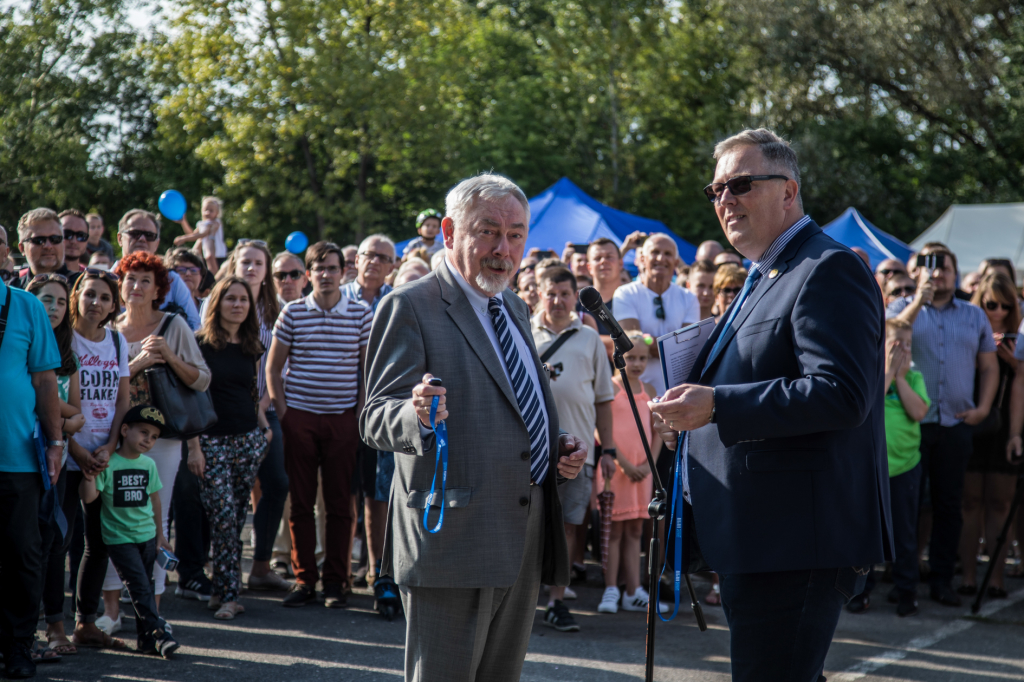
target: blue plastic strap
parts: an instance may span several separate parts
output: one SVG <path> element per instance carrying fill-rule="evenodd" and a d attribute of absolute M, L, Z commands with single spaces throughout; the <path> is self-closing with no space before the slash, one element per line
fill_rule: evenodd
<path fill-rule="evenodd" d="M 435 395 L 432 400 L 429 418 L 431 427 L 435 436 L 436 446 L 436 455 L 435 466 L 430 493 L 427 499 L 423 517 L 423 523 L 424 529 L 433 534 L 438 532 L 442 527 L 445 508 L 444 491 L 446 487 L 448 463 L 448 454 L 447 431 L 445 422 L 436 423 L 436 416 L 439 403 L 439 396 Z M 436 494 L 436 484 L 438 461 L 442 466 L 442 477 L 440 514 L 437 525 L 433 529 L 429 528 L 428 519 L 429 512 Z"/>
<path fill-rule="evenodd" d="M 683 503 L 682 490 L 683 486 L 682 465 L 682 452 L 683 442 L 686 434 L 680 432 L 677 443 L 674 473 L 673 477 L 674 481 L 669 529 L 670 532 L 674 527 L 675 542 L 674 553 L 674 609 L 671 615 L 667 618 L 661 614 L 660 607 L 660 580 L 657 581 L 654 598 L 659 605 L 656 607 L 659 618 L 664 622 L 669 622 L 675 618 L 679 610 L 682 575 L 682 555 Z M 667 566 L 667 552 L 661 573 L 663 575 Z"/>

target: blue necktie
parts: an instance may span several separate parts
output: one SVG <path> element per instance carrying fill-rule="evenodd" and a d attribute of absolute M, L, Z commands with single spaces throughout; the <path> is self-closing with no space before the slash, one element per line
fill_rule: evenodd
<path fill-rule="evenodd" d="M 756 265 L 752 265 L 742 289 L 737 298 L 733 303 L 731 311 L 724 323 L 721 331 L 708 357 L 704 366 L 705 370 L 713 362 L 721 350 L 726 338 L 727 333 L 736 316 L 742 307 L 761 274 Z"/>
<path fill-rule="evenodd" d="M 522 416 L 530 437 L 531 456 L 530 460 L 531 480 L 537 484 L 542 483 L 549 468 L 549 455 L 547 449 L 547 435 L 544 428 L 544 418 L 536 388 L 521 359 L 502 310 L 502 303 L 496 298 L 489 298 L 488 311 L 492 319 L 497 339 L 502 350 L 514 393 Z"/>

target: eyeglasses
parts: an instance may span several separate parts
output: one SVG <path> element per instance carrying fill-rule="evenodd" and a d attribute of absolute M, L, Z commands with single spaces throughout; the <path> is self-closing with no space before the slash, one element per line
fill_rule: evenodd
<path fill-rule="evenodd" d="M 742 288 L 743 287 L 738 286 L 734 287 L 723 287 L 718 290 L 718 293 L 726 295 L 736 295 L 741 292 Z"/>
<path fill-rule="evenodd" d="M 237 246 L 243 246 L 252 245 L 264 248 L 268 248 L 267 242 L 263 240 L 243 238 L 236 241 Z"/>
<path fill-rule="evenodd" d="M 341 272 L 341 267 L 332 265 L 328 265 L 326 266 L 314 266 L 311 268 L 312 272 L 317 273 L 325 273 L 329 275 L 335 275 Z"/>
<path fill-rule="evenodd" d="M 345 260 L 344 263 L 345 268 L 351 268 L 356 267 L 356 261 L 354 260 Z"/>
<path fill-rule="evenodd" d="M 906 274 L 906 271 L 901 269 L 881 269 L 876 272 L 876 274 L 882 274 L 885 278 L 895 274 Z"/>
<path fill-rule="evenodd" d="M 665 320 L 665 311 L 662 298 L 661 296 L 656 296 L 653 301 L 655 305 L 655 315 L 657 319 L 661 320 Z"/>
<path fill-rule="evenodd" d="M 385 254 L 374 252 L 360 252 L 359 255 L 371 261 L 376 261 L 382 263 L 393 263 L 394 258 Z"/>
<path fill-rule="evenodd" d="M 5 269 L 0 269 L 0 279 L 5 283 L 9 281 L 14 277 L 14 273 Z"/>
<path fill-rule="evenodd" d="M 130 229 L 124 233 L 128 235 L 129 239 L 135 241 L 144 240 L 148 243 L 152 243 L 159 240 L 159 233 L 146 230 L 134 229 Z"/>
<path fill-rule="evenodd" d="M 64 239 L 69 241 L 86 242 L 89 238 L 88 232 L 83 232 L 67 229 L 63 231 Z"/>
<path fill-rule="evenodd" d="M 201 270 L 199 267 L 193 266 L 177 266 L 172 269 L 178 274 L 181 275 L 188 275 L 192 276 L 200 274 Z"/>
<path fill-rule="evenodd" d="M 119 282 L 119 277 L 117 274 L 110 271 L 92 267 L 88 267 L 82 272 L 84 273 L 81 279 L 99 277 L 114 282 Z"/>
<path fill-rule="evenodd" d="M 731 179 L 723 183 L 712 183 L 706 186 L 703 190 L 708 200 L 714 203 L 720 199 L 726 188 L 735 196 L 744 195 L 752 190 L 752 182 L 757 181 L 776 179 L 790 180 L 789 177 L 782 175 L 743 175 Z"/>
<path fill-rule="evenodd" d="M 902 287 L 898 287 L 891 290 L 889 294 L 891 296 L 897 296 L 901 297 L 914 295 L 917 291 L 917 287 L 912 285 L 907 285 Z"/>
<path fill-rule="evenodd" d="M 302 270 L 295 269 L 288 271 L 273 272 L 273 277 L 279 281 L 283 281 L 287 279 L 298 281 L 304 274 Z"/>
<path fill-rule="evenodd" d="M 984 303 L 985 308 L 990 311 L 995 311 L 1000 308 L 1005 311 L 1009 311 L 1012 309 L 1011 305 L 1003 303 L 999 303 L 995 301 L 988 301 Z"/>
<path fill-rule="evenodd" d="M 48 236 L 37 236 L 28 238 L 25 240 L 37 246 L 42 246 L 48 242 L 55 246 L 61 244 L 64 240 L 64 235 L 50 235 Z"/>
<path fill-rule="evenodd" d="M 68 285 L 68 279 L 63 275 L 56 273 L 43 273 L 34 276 L 30 282 L 42 282 L 55 281 Z"/>

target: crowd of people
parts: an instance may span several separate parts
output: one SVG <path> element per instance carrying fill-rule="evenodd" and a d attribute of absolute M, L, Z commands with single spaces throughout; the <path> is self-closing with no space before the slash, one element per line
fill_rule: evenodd
<path fill-rule="evenodd" d="M 349 247 L 318 241 L 300 254 L 272 251 L 266 241 L 238 237 L 229 251 L 221 201 L 205 196 L 195 229 L 182 217 L 183 234 L 161 255 L 162 218 L 142 209 L 129 210 L 116 225 L 117 258 L 101 215 L 37 208 L 24 214 L 13 232 L 0 232 L 0 462 L 0 648 L 9 678 L 32 677 L 36 665 L 91 647 L 123 649 L 121 603 L 134 608 L 138 651 L 169 656 L 178 648 L 173 626 L 159 615 L 170 572 L 176 573 L 175 596 L 205 603 L 216 620 L 232 620 L 244 612 L 243 589 L 281 592 L 282 606 L 344 608 L 353 586 L 370 585 L 381 599 L 393 585 L 380 573 L 396 453 L 378 451 L 360 440 L 358 417 L 364 398 L 368 340 L 379 302 L 394 289 L 428 274 L 445 260 L 441 213 L 428 208 L 415 218 L 417 236 L 399 255 L 391 238 L 377 234 Z M 1016 347 L 1024 309 L 1012 262 L 989 258 L 976 273 L 959 273 L 955 253 L 934 242 L 906 262 L 885 259 L 873 270 L 887 308 L 884 401 L 896 559 L 887 570 L 894 585 L 888 597 L 901 617 L 917 613 L 918 581 L 927 580 L 931 599 L 952 607 L 978 590 L 978 553 L 991 548 L 1008 515 L 1017 479 L 1024 424 L 1024 346 Z M 670 482 L 673 457 L 654 429 L 647 401 L 667 391 L 655 339 L 690 323 L 723 316 L 748 280 L 743 258 L 715 241 L 704 242 L 688 265 L 669 235 L 634 233 L 621 246 L 609 239 L 565 246 L 563 253 L 533 249 L 522 261 L 514 286 L 531 311 L 532 342 L 550 374 L 552 394 L 563 430 L 592 438 L 585 472 L 559 487 L 566 539 L 577 580 L 585 576 L 588 543 L 594 560 L 602 551 L 590 530 L 601 491 L 615 492 L 599 612 L 646 611 L 657 576 L 644 576 L 641 557 L 653 480 L 626 393 L 634 394 L 661 479 Z M 609 329 L 580 306 L 577 293 L 584 285 L 595 287 L 633 341 L 624 376 L 614 375 Z M 196 435 L 178 431 L 181 414 L 165 414 L 167 385 L 208 395 L 217 422 Z M 572 587 L 547 586 L 545 624 L 563 632 L 580 630 L 566 602 L 577 598 Z M 995 561 L 988 597 L 1005 598 L 1009 542 Z M 242 573 L 242 530 L 252 511 L 252 566 L 246 581 Z M 874 576 L 847 609 L 861 613 L 870 606 Z M 69 634 L 64 627 L 65 592 L 70 590 L 76 625 Z M 635 249 L 636 278 L 624 268 L 623 256 Z M 45 621 L 45 641 L 36 641 L 40 603 Z M 703 602 L 721 604 L 716 580 Z M 353 569 L 354 544 L 366 563 Z"/>

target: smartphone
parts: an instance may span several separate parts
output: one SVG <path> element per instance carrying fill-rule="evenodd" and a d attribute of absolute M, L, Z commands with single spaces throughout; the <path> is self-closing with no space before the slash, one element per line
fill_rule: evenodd
<path fill-rule="evenodd" d="M 179 562 L 178 558 L 171 552 L 163 548 L 159 548 L 156 557 L 156 561 L 159 566 L 169 572 L 175 571 Z"/>
<path fill-rule="evenodd" d="M 428 384 L 431 386 L 438 387 L 442 386 L 442 380 L 439 378 L 435 377 L 430 380 L 429 380 Z"/>
<path fill-rule="evenodd" d="M 581 254 L 585 255 L 588 250 L 589 244 L 571 244 L 575 254 Z"/>
<path fill-rule="evenodd" d="M 946 254 L 940 253 L 934 253 L 936 254 L 921 255 L 917 255 L 916 260 L 916 266 L 930 271 L 943 268 L 945 264 Z"/>
<path fill-rule="evenodd" d="M 1019 335 L 1015 332 L 1012 332 L 1008 333 L 1004 333 L 1002 336 L 1002 340 L 1016 340 L 1018 336 Z"/>

